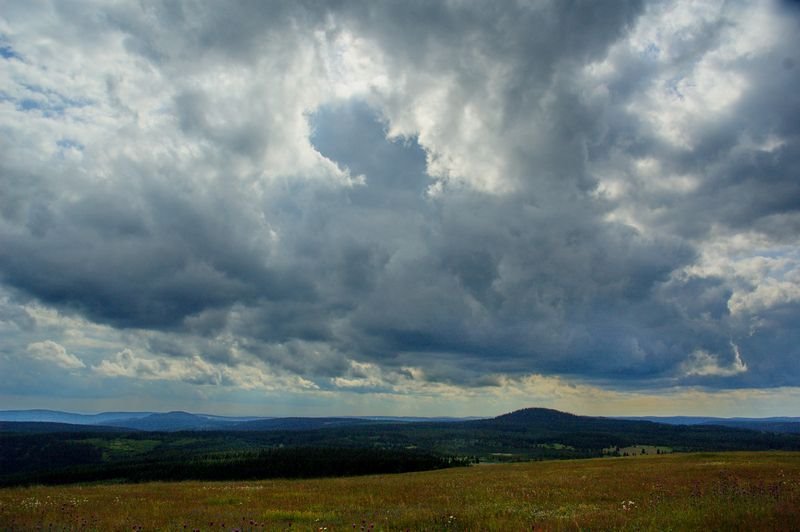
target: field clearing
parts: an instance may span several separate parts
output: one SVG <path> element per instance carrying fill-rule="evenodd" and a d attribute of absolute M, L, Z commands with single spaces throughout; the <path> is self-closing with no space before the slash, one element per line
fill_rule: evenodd
<path fill-rule="evenodd" d="M 797 530 L 800 526 L 800 454 L 787 452 L 751 452 L 743 453 L 704 453 L 491 465 L 408 474 L 305 480 L 271 480 L 251 482 L 193 482 L 36 487 L 0 489 L 0 530 L 156 530 L 234 530 L 571 530 L 575 529 L 682 530 Z"/>
<path fill-rule="evenodd" d="M 120 438 L 111 440 L 95 439 L 91 439 L 77 440 L 81 443 L 90 443 L 98 447 L 102 450 L 104 460 L 134 456 L 138 454 L 143 454 L 159 446 L 161 442 L 157 440 L 135 439 Z"/>
<path fill-rule="evenodd" d="M 620 447 L 612 447 L 603 449 L 603 453 L 612 456 L 638 456 L 645 455 L 668 454 L 674 452 L 671 447 L 664 446 L 642 445 L 632 445 L 634 446 Z"/>

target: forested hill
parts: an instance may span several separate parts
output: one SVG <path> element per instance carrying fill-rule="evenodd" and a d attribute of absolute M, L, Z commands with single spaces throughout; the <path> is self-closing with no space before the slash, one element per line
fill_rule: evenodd
<path fill-rule="evenodd" d="M 602 417 L 582 416 L 544 408 L 526 408 L 492 418 L 467 422 L 467 426 L 472 426 L 502 430 L 531 431 L 544 434 L 549 433 L 555 434 L 570 433 L 577 431 L 582 432 L 618 433 L 658 431 L 662 429 L 683 431 L 682 427 L 657 423 L 643 420 L 626 420 Z"/>
<path fill-rule="evenodd" d="M 494 428 L 500 430 L 515 430 L 547 429 L 557 432 L 581 430 L 626 431 L 632 428 L 645 431 L 653 426 L 647 422 L 670 425 L 714 425 L 748 429 L 763 432 L 786 433 L 800 433 L 800 418 L 783 417 L 773 418 L 653 417 L 614 417 L 610 418 L 581 416 L 544 408 L 528 408 L 491 418 L 433 418 L 380 416 L 370 417 L 349 416 L 341 417 L 237 417 L 190 413 L 178 411 L 165 413 L 153 412 L 107 412 L 96 414 L 78 414 L 48 410 L 30 410 L 0 411 L 0 422 L 46 422 L 96 426 L 101 425 L 147 431 L 184 431 L 189 430 L 236 431 L 310 430 L 358 425 L 430 423 L 436 424 L 465 423 L 467 427 Z M 45 424 L 35 430 L 47 431 Z M 4 430 L 11 430 L 8 424 Z"/>
<path fill-rule="evenodd" d="M 22 422 L 0 421 L 0 434 L 7 433 L 112 433 L 130 433 L 132 429 L 99 425 L 86 425 L 50 422 Z"/>
<path fill-rule="evenodd" d="M 153 413 L 141 418 L 136 418 L 117 420 L 106 423 L 107 425 L 112 426 L 145 431 L 169 431 L 192 430 L 224 430 L 235 424 L 233 422 L 210 418 L 206 416 L 199 415 L 178 411 L 164 413 Z"/>
<path fill-rule="evenodd" d="M 547 427 L 564 429 L 565 428 L 571 429 L 577 427 L 582 427 L 594 421 L 604 419 L 577 415 L 552 409 L 542 408 L 526 408 L 497 416 L 493 418 L 472 421 L 471 423 L 481 426 L 501 428 L 506 427 Z"/>
<path fill-rule="evenodd" d="M 148 431 L 227 430 L 238 431 L 291 430 L 309 430 L 339 426 L 384 423 L 431 422 L 456 422 L 474 418 L 434 417 L 430 418 L 418 417 L 368 416 L 326 417 L 287 417 L 227 416 L 191 413 L 182 411 L 162 412 L 106 412 L 95 414 L 82 414 L 49 410 L 0 410 L 0 422 L 40 422 L 59 423 L 90 426 L 109 426 Z M 6 430 L 11 430 L 9 425 Z"/>
<path fill-rule="evenodd" d="M 511 439 L 527 439 L 545 442 L 559 443 L 582 449 L 595 449 L 599 447 L 638 445 L 659 445 L 672 447 L 679 450 L 734 450 L 783 449 L 800 450 L 800 435 L 753 430 L 749 427 L 736 427 L 706 424 L 690 425 L 674 425 L 643 420 L 629 420 L 600 417 L 580 416 L 544 408 L 527 408 L 489 419 L 464 422 L 460 424 L 463 428 L 503 433 Z"/>
<path fill-rule="evenodd" d="M 625 448 L 650 446 L 653 452 L 748 450 L 800 450 L 800 435 L 776 433 L 710 425 L 669 425 L 649 421 L 580 416 L 548 409 L 530 408 L 488 419 L 428 422 L 396 422 L 350 418 L 292 418 L 225 424 L 238 430 L 136 431 L 119 427 L 79 426 L 49 423 L 6 422 L 0 425 L 0 484 L 100 480 L 114 478 L 125 480 L 195 478 L 228 478 L 236 471 L 254 475 L 313 474 L 313 465 L 326 456 L 349 457 L 346 469 L 321 468 L 318 474 L 344 474 L 450 466 L 477 461 L 530 460 L 597 457 L 609 454 L 628 454 Z M 152 428 L 159 422 L 185 421 L 190 425 L 196 421 L 191 414 L 174 413 L 136 420 Z M 306 460 L 287 470 L 268 466 L 273 449 L 315 449 L 281 454 L 283 461 Z M 351 462 L 368 450 L 382 452 L 370 455 L 371 466 L 359 468 Z"/>

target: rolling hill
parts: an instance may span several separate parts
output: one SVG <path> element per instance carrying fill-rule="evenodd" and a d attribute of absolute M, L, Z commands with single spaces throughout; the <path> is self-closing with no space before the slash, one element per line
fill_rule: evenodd
<path fill-rule="evenodd" d="M 575 415 L 544 408 L 528 408 L 488 419 L 437 421 L 400 421 L 357 418 L 279 418 L 239 422 L 214 419 L 183 412 L 150 415 L 110 427 L 5 421 L 0 427 L 0 484 L 102 479 L 162 479 L 215 478 L 236 471 L 268 476 L 277 470 L 267 468 L 263 453 L 286 448 L 283 460 L 293 464 L 293 469 L 307 474 L 315 460 L 338 453 L 348 456 L 369 449 L 389 453 L 379 461 L 407 462 L 416 460 L 408 452 L 439 456 L 447 465 L 478 461 L 489 462 L 598 457 L 618 453 L 627 448 L 648 446 L 662 452 L 768 450 L 800 450 L 800 434 L 777 433 L 706 424 L 673 425 L 644 420 L 631 420 Z"/>

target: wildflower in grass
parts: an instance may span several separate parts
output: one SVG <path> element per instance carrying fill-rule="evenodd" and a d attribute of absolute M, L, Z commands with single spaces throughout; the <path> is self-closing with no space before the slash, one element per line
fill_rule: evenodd
<path fill-rule="evenodd" d="M 623 499 L 622 504 L 622 509 L 625 511 L 629 511 L 634 509 L 635 503 L 634 501 L 630 500 L 624 501 Z"/>

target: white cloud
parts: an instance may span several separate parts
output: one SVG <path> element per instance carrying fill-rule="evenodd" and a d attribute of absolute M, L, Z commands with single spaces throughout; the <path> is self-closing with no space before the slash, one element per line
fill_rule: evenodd
<path fill-rule="evenodd" d="M 35 342 L 28 345 L 26 351 L 34 359 L 41 362 L 56 364 L 56 366 L 67 369 L 77 369 L 85 367 L 85 364 L 76 356 L 67 352 L 63 346 L 50 340 Z"/>
<path fill-rule="evenodd" d="M 246 390 L 257 390 L 266 391 L 280 389 L 292 389 L 297 390 L 318 388 L 314 383 L 298 376 L 270 373 L 264 365 L 243 364 L 232 366 L 210 362 L 197 355 L 186 358 L 172 359 L 150 354 L 140 354 L 126 348 L 92 367 L 95 373 L 108 377 L 125 377 L 135 379 L 173 381 L 177 381 L 198 385 L 221 386 Z"/>
<path fill-rule="evenodd" d="M 754 317 L 784 305 L 797 304 L 800 300 L 800 239 L 790 238 L 777 242 L 762 234 L 752 231 L 728 234 L 713 234 L 711 241 L 703 247 L 702 254 L 696 262 L 685 270 L 685 274 L 700 277 L 716 277 L 725 279 L 732 290 L 726 304 L 732 315 L 745 318 Z"/>
<path fill-rule="evenodd" d="M 683 369 L 686 375 L 691 376 L 715 376 L 728 377 L 743 373 L 748 370 L 747 366 L 743 361 L 740 354 L 739 349 L 735 344 L 730 344 L 735 357 L 728 366 L 724 366 L 720 364 L 720 356 L 701 349 L 694 351 L 683 365 Z"/>

